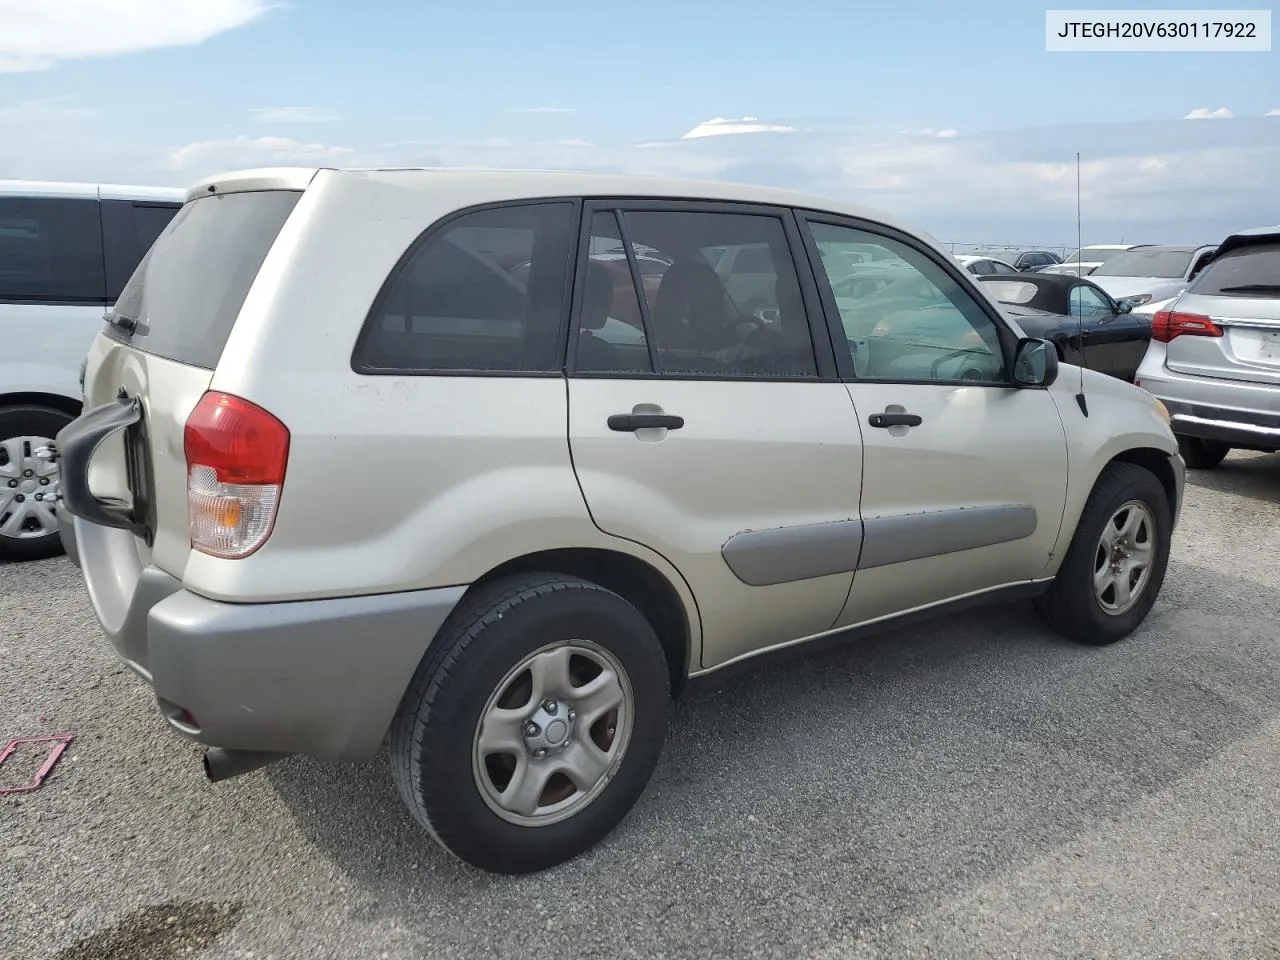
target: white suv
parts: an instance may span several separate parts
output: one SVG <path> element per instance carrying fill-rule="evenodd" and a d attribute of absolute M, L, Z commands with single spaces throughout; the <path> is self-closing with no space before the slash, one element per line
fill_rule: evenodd
<path fill-rule="evenodd" d="M 36 459 L 34 453 L 82 411 L 78 373 L 107 308 L 113 303 L 145 252 L 180 207 L 185 191 L 163 188 L 0 180 L 0 561 L 43 558 L 62 550 L 57 533 L 57 465 Z"/>
<path fill-rule="evenodd" d="M 205 772 L 219 780 L 294 752 L 337 761 L 372 757 L 388 738 L 393 777 L 408 808 L 454 854 L 489 871 L 524 872 L 563 862 L 604 838 L 639 798 L 662 750 L 670 696 L 694 679 L 833 637 L 845 638 L 981 602 L 1033 598 L 1051 627 L 1088 645 L 1113 643 L 1140 625 L 1160 592 L 1185 475 L 1165 410 L 1148 393 L 1109 377 L 1058 364 L 1051 344 L 1024 338 L 944 250 L 886 217 L 831 201 L 737 185 L 557 173 L 289 170 L 234 173 L 201 183 L 130 282 L 89 354 L 85 414 L 59 435 L 69 555 L 81 566 L 96 613 L 115 650 L 152 686 L 166 722 L 206 749 Z M 837 297 L 823 268 L 824 252 L 874 247 L 918 281 Z M 770 303 L 738 304 L 710 260 L 739 245 L 768 250 Z M 650 290 L 633 255 L 642 245 L 670 264 Z M 630 334 L 606 336 L 609 320 L 635 315 Z"/>

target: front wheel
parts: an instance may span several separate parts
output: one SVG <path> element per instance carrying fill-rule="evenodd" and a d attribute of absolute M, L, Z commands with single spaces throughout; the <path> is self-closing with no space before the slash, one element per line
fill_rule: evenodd
<path fill-rule="evenodd" d="M 507 874 L 537 871 L 565 862 L 600 842 L 626 816 L 643 791 L 655 766 L 666 735 L 671 683 L 664 652 L 650 624 L 628 601 L 594 583 L 554 573 L 505 578 L 482 587 L 466 598 L 446 623 L 407 691 L 391 732 L 392 776 L 408 809 L 449 852 L 480 869 Z"/>
<path fill-rule="evenodd" d="M 1212 469 L 1217 467 L 1225 458 L 1230 451 L 1231 447 L 1223 442 L 1199 438 L 1180 436 L 1178 440 L 1179 452 L 1188 467 L 1194 469 Z"/>
<path fill-rule="evenodd" d="M 1057 633 L 1081 643 L 1096 646 L 1112 644 L 1130 634 L 1146 617 L 1161 590 L 1167 566 L 1172 529 L 1172 515 L 1168 497 L 1159 480 L 1147 469 L 1130 463 L 1112 463 L 1102 472 L 1086 504 L 1064 560 L 1050 589 L 1036 600 L 1036 608 L 1047 625 Z"/>
<path fill-rule="evenodd" d="M 0 560 L 25 561 L 54 557 L 63 550 L 58 528 L 59 469 L 56 464 L 37 456 L 40 448 L 51 444 L 59 431 L 72 421 L 72 417 L 61 411 L 42 406 L 23 405 L 0 408 Z"/>

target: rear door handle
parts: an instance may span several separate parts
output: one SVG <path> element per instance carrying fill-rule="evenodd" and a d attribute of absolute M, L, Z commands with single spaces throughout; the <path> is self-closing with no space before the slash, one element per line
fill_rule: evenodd
<path fill-rule="evenodd" d="M 618 432 L 634 432 L 641 429 L 652 428 L 665 428 L 673 430 L 682 428 L 685 422 L 683 417 L 666 414 L 617 414 L 609 416 L 607 423 L 610 430 Z"/>
<path fill-rule="evenodd" d="M 887 428 L 895 426 L 903 426 L 914 427 L 922 424 L 922 416 L 903 412 L 872 413 L 867 419 L 870 426 L 878 428 Z"/>

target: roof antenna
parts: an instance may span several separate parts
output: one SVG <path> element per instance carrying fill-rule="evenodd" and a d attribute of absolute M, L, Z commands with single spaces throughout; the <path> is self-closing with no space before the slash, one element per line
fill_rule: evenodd
<path fill-rule="evenodd" d="M 1076 312 L 1077 339 L 1080 356 L 1079 376 L 1079 388 L 1075 398 L 1078 405 L 1085 417 L 1090 416 L 1084 391 L 1084 371 L 1087 365 L 1085 355 L 1083 333 L 1083 320 L 1080 313 Z M 1077 266 L 1078 276 L 1083 277 L 1083 254 L 1081 208 L 1081 167 L 1080 154 L 1077 150 L 1076 155 L 1077 179 L 1076 203 L 1077 211 Z"/>

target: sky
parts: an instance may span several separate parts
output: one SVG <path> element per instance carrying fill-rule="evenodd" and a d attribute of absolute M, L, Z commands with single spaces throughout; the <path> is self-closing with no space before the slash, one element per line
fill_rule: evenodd
<path fill-rule="evenodd" d="M 1232 230 L 1280 221 L 1280 53 L 1066 53 L 1045 51 L 1045 5 L 1024 0 L 774 0 L 647 0 L 642 4 L 580 0 L 433 2 L 327 0 L 0 0 L 0 177 L 185 186 L 210 173 L 263 165 L 382 166 L 459 165 L 597 170 L 762 183 L 855 201 L 900 216 L 946 242 L 1073 246 L 1076 236 L 1076 151 L 1081 152 L 1080 189 L 1084 242 L 1213 242 Z M 1084 9 L 1158 9 L 1171 3 L 1093 1 Z"/>

